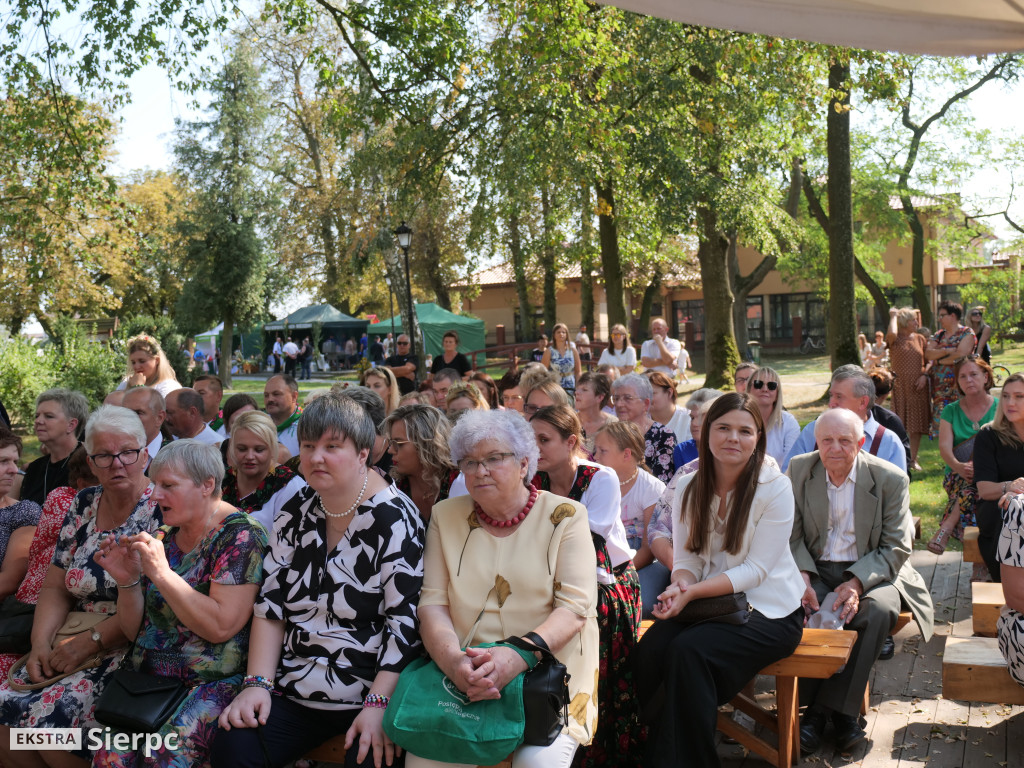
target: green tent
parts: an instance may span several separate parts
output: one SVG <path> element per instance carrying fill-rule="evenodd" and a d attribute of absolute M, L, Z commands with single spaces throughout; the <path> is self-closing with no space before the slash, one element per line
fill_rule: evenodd
<path fill-rule="evenodd" d="M 435 357 L 443 352 L 442 338 L 446 331 L 455 330 L 459 336 L 459 351 L 465 353 L 485 348 L 486 344 L 484 321 L 477 318 L 454 314 L 433 303 L 415 303 L 418 322 L 423 335 L 427 353 Z M 367 332 L 369 336 L 379 335 L 383 338 L 392 331 L 392 321 L 395 335 L 404 332 L 401 314 L 369 326 Z M 485 364 L 485 355 L 478 354 L 477 365 Z"/>

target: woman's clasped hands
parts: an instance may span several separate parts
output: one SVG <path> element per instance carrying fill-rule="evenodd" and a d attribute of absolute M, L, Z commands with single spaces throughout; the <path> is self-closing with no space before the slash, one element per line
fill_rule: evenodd
<path fill-rule="evenodd" d="M 455 668 L 449 676 L 458 688 L 466 694 L 472 702 L 500 698 L 501 690 L 515 677 L 529 668 L 518 652 L 510 648 L 495 646 L 487 648 L 467 647 Z"/>
<path fill-rule="evenodd" d="M 658 597 L 658 601 L 651 611 L 655 617 L 661 620 L 672 618 L 678 615 L 688 603 L 691 598 L 687 591 L 687 584 L 682 581 L 673 581 Z"/>

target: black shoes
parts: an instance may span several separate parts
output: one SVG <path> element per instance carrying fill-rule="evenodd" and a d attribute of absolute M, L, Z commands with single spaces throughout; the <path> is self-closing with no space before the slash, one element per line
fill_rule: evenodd
<path fill-rule="evenodd" d="M 890 635 L 885 638 L 878 659 L 881 660 L 889 660 L 893 658 L 895 653 L 895 646 L 893 637 Z"/>
<path fill-rule="evenodd" d="M 823 711 L 809 707 L 804 713 L 799 730 L 801 752 L 807 754 L 815 752 L 820 748 L 826 724 L 826 716 Z"/>
<path fill-rule="evenodd" d="M 840 753 L 849 753 L 855 747 L 866 739 L 866 731 L 861 727 L 859 717 L 833 712 L 832 719 L 835 730 L 836 747 Z"/>
<path fill-rule="evenodd" d="M 856 716 L 847 715 L 837 712 L 832 712 L 831 718 L 835 731 L 835 740 L 837 749 L 841 753 L 849 753 L 855 747 L 866 739 L 866 733 L 861 725 L 860 719 Z M 808 754 L 815 752 L 821 747 L 823 736 L 828 718 L 825 712 L 816 708 L 808 708 L 802 718 L 799 732 L 801 753 Z"/>

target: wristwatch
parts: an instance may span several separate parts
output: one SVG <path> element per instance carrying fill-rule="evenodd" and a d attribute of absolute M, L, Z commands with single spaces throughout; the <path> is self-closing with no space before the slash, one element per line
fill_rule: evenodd
<path fill-rule="evenodd" d="M 93 641 L 96 642 L 100 649 L 103 650 L 103 646 L 102 635 L 98 630 L 94 628 L 91 633 L 90 636 Z"/>

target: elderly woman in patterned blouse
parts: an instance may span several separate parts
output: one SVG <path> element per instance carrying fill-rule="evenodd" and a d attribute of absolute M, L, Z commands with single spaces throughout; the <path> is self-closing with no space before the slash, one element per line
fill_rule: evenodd
<path fill-rule="evenodd" d="M 653 419 L 650 415 L 653 392 L 652 384 L 646 377 L 638 374 L 628 374 L 612 382 L 613 402 L 618 420 L 634 423 L 645 437 L 645 453 L 644 458 L 653 475 L 667 484 L 672 477 L 675 471 L 673 456 L 676 440 L 674 434 L 666 427 Z"/>
<path fill-rule="evenodd" d="M 213 766 L 284 766 L 335 735 L 346 734 L 347 767 L 392 765 L 396 751 L 382 730 L 383 711 L 405 665 L 420 653 L 416 606 L 422 583 L 423 525 L 413 502 L 370 468 L 376 429 L 365 409 L 349 398 L 329 392 L 307 406 L 298 427 L 301 466 L 308 485 L 286 502 L 276 518 L 265 563 L 265 582 L 255 607 L 246 678 L 242 690 L 220 717 L 221 731 L 213 747 Z"/>

